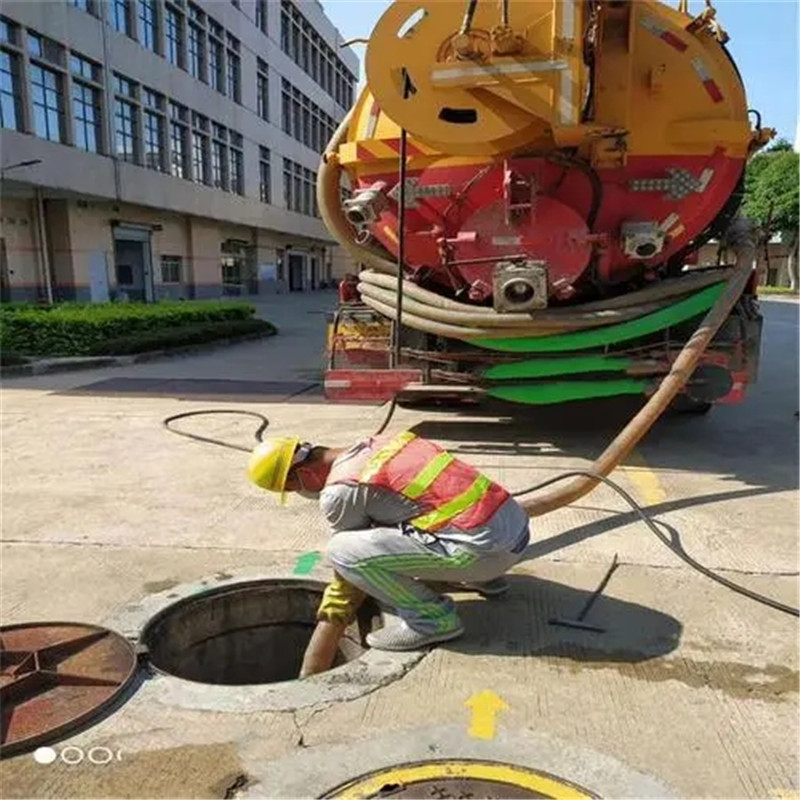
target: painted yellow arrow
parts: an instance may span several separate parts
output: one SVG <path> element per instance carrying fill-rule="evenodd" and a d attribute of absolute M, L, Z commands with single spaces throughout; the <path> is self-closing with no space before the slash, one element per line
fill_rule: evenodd
<path fill-rule="evenodd" d="M 472 715 L 470 727 L 468 733 L 471 737 L 489 740 L 495 737 L 495 717 L 497 712 L 507 710 L 509 707 L 502 698 L 490 690 L 484 690 L 473 695 L 465 702 L 465 706 L 472 708 Z"/>

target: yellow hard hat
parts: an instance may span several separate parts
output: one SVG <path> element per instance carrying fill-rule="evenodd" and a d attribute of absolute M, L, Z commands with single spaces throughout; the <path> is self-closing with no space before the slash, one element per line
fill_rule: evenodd
<path fill-rule="evenodd" d="M 276 437 L 264 441 L 253 450 L 248 465 L 248 476 L 253 483 L 266 490 L 281 493 L 281 503 L 285 503 L 286 495 L 284 488 L 288 474 L 292 466 L 295 453 L 301 440 L 296 437 Z"/>

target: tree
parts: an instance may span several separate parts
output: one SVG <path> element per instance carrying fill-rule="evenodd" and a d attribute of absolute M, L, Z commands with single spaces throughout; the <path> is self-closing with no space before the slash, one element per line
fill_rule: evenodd
<path fill-rule="evenodd" d="M 796 290 L 798 286 L 797 264 L 798 260 L 798 215 L 800 211 L 800 178 L 797 173 L 800 166 L 800 156 L 792 150 L 792 145 L 784 139 L 780 139 L 768 149 L 754 156 L 748 164 L 745 179 L 745 195 L 743 210 L 745 216 L 758 220 L 768 238 L 778 232 L 788 249 L 787 264 L 791 288 Z"/>

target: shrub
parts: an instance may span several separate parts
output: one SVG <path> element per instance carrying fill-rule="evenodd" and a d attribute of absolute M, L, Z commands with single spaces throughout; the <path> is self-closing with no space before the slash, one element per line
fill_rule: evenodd
<path fill-rule="evenodd" d="M 240 319 L 218 322 L 208 322 L 169 329 L 141 332 L 130 336 L 106 340 L 95 345 L 90 355 L 125 355 L 146 352 L 168 348 L 204 343 L 225 338 L 257 333 L 264 335 L 273 335 L 276 331 L 275 327 L 266 321 L 258 319 Z"/>
<path fill-rule="evenodd" d="M 90 355 L 105 342 L 134 336 L 147 332 L 165 332 L 172 334 L 184 327 L 224 321 L 250 321 L 256 309 L 250 304 L 234 302 L 165 302 L 156 304 L 66 304 L 45 308 L 0 307 L 0 348 L 23 354 L 58 356 Z"/>

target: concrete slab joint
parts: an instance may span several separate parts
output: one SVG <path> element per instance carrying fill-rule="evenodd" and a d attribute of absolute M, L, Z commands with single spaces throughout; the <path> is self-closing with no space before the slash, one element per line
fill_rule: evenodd
<path fill-rule="evenodd" d="M 143 690 L 150 700 L 169 706 L 191 709 L 243 713 L 265 711 L 289 711 L 323 704 L 328 705 L 358 698 L 402 677 L 426 655 L 424 651 L 397 653 L 367 649 L 356 658 L 323 674 L 300 680 L 290 680 L 266 684 L 226 685 L 202 683 L 177 677 L 149 665 L 149 673 Z M 243 587 L 264 581 L 284 582 L 297 586 L 305 585 L 321 592 L 331 576 L 325 568 L 317 566 L 301 579 L 286 569 L 267 570 L 257 573 L 242 571 L 215 576 L 170 588 L 148 596 L 137 603 L 127 605 L 104 622 L 104 626 L 122 634 L 146 654 L 142 635 L 152 620 L 183 601 L 200 597 L 211 597 L 233 587 Z"/>

